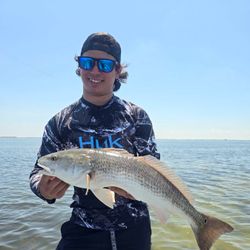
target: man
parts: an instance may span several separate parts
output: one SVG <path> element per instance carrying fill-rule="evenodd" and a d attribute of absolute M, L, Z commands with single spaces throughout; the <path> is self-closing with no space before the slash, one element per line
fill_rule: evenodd
<path fill-rule="evenodd" d="M 87 38 L 83 45 L 80 56 L 76 58 L 78 65 L 77 74 L 81 77 L 83 84 L 83 95 L 79 100 L 54 116 L 46 125 L 38 157 L 60 150 L 76 147 L 82 148 L 86 147 L 91 148 L 109 147 L 122 148 L 135 155 L 145 155 L 150 154 L 158 158 L 160 157 L 157 152 L 152 124 L 146 112 L 141 108 L 114 95 L 114 91 L 118 90 L 127 77 L 127 72 L 121 62 L 121 47 L 114 37 L 107 33 L 94 33 Z M 73 203 L 70 205 L 73 209 L 71 219 L 62 225 L 62 238 L 56 250 L 83 249 L 95 250 L 123 249 L 148 250 L 151 246 L 151 233 L 149 213 L 145 203 L 117 195 L 114 209 L 108 208 L 95 197 L 91 191 L 85 196 L 85 189 L 74 187 Z M 40 169 L 36 164 L 30 176 L 31 190 L 38 196 L 49 203 L 53 203 L 64 195 L 69 185 L 58 179 L 46 176 L 42 176 L 38 173 Z M 128 197 L 130 195 L 122 194 Z M 121 194 L 120 190 L 116 191 Z"/>

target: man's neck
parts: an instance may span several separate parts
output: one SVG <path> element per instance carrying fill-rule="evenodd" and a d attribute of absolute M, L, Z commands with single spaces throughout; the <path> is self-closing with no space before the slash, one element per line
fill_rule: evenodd
<path fill-rule="evenodd" d="M 83 94 L 83 98 L 87 101 L 97 106 L 102 106 L 109 102 L 110 99 L 112 98 L 113 94 L 102 96 L 90 96 L 86 94 Z"/>

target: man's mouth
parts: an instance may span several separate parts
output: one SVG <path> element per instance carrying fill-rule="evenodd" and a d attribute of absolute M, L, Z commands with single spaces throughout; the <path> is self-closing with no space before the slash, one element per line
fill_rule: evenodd
<path fill-rule="evenodd" d="M 89 77 L 88 80 L 93 83 L 97 84 L 102 82 L 102 80 L 100 79 L 96 79 Z"/>

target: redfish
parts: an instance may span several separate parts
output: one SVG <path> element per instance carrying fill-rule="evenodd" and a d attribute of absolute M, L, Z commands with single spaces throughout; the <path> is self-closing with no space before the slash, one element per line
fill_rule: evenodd
<path fill-rule="evenodd" d="M 171 214 L 176 214 L 187 220 L 193 231 L 197 241 L 200 250 L 209 250 L 214 242 L 223 234 L 231 232 L 234 229 L 230 225 L 216 218 L 201 213 L 194 207 L 191 195 L 184 183 L 181 180 L 165 163 L 151 156 L 142 156 L 136 157 L 124 150 L 111 148 L 109 149 L 72 149 L 56 152 L 39 158 L 38 165 L 43 168 L 40 173 L 48 175 L 55 176 L 67 183 L 74 186 L 86 189 L 86 196 L 90 189 L 98 199 L 112 209 L 115 202 L 115 194 L 106 187 L 116 187 L 121 189 L 132 195 L 135 199 L 143 201 L 155 211 L 155 215 L 161 222 L 166 223 L 168 218 Z"/>

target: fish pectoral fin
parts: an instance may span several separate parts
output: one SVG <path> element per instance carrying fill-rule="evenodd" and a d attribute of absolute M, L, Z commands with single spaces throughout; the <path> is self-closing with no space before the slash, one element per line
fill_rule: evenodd
<path fill-rule="evenodd" d="M 113 191 L 106 189 L 93 189 L 95 190 L 91 190 L 96 197 L 103 203 L 107 206 L 113 209 L 113 208 L 115 201 L 115 193 Z"/>
<path fill-rule="evenodd" d="M 86 191 L 85 195 L 87 195 L 90 188 L 90 176 L 88 173 L 86 176 Z"/>
<path fill-rule="evenodd" d="M 169 218 L 171 214 L 167 213 L 166 210 L 164 210 L 160 208 L 155 206 L 151 206 L 153 210 L 155 216 L 158 218 L 160 222 L 164 224 L 168 222 L 167 221 Z"/>

